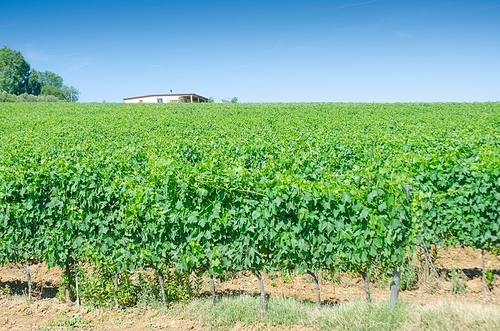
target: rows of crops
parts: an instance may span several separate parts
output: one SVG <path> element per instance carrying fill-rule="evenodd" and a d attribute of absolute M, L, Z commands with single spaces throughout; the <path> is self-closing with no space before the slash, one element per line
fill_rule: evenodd
<path fill-rule="evenodd" d="M 184 271 L 206 271 L 215 276 L 225 271 L 249 270 L 259 275 L 261 271 L 284 270 L 303 272 L 331 269 L 364 274 L 372 270 L 397 270 L 419 245 L 468 246 L 489 250 L 500 245 L 500 103 L 417 104 L 221 104 L 133 105 L 117 104 L 3 104 L 0 108 L 0 263 L 41 261 L 66 269 L 77 263 L 86 262 L 118 273 L 139 268 L 152 268 L 159 271 L 166 267 Z"/>

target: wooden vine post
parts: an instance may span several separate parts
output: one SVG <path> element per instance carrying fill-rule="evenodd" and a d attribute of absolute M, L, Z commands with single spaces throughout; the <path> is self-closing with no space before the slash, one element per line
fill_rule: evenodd
<path fill-rule="evenodd" d="M 400 286 L 401 275 L 401 271 L 397 268 L 395 268 L 393 272 L 393 275 L 390 287 L 390 307 L 394 307 L 396 304 L 398 299 Z"/>

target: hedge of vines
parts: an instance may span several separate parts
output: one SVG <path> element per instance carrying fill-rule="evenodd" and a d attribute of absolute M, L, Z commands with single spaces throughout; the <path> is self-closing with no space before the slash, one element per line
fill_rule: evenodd
<path fill-rule="evenodd" d="M 160 269 L 167 267 L 182 271 L 207 271 L 214 276 L 227 271 L 249 270 L 255 273 L 274 270 L 308 272 L 326 269 L 362 273 L 374 269 L 391 270 L 400 266 L 414 251 L 417 245 L 466 246 L 488 250 L 499 246 L 500 202 L 500 103 L 372 104 L 171 104 L 163 105 L 89 104 L 5 104 L 0 107 L 0 264 L 40 261 L 63 268 L 82 262 L 120 272 L 142 268 Z"/>

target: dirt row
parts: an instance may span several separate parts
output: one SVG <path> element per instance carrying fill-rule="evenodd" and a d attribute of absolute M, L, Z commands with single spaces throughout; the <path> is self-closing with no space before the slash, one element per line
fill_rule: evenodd
<path fill-rule="evenodd" d="M 55 298 L 61 278 L 61 271 L 57 269 L 47 269 L 44 263 L 30 266 L 31 275 L 35 290 L 33 303 L 29 303 L 25 294 L 26 290 L 25 274 L 19 266 L 11 265 L 0 268 L 0 330 L 15 330 L 38 329 L 42 326 L 50 325 L 75 329 L 91 329 L 85 323 L 90 320 L 98 330 L 121 330 L 125 327 L 130 330 L 141 330 L 147 327 L 155 329 L 202 330 L 197 322 L 159 316 L 154 309 L 130 309 L 120 311 L 101 309 L 89 310 L 66 305 Z M 442 274 L 440 278 L 419 279 L 416 289 L 400 292 L 400 299 L 411 303 L 428 304 L 446 300 L 463 301 L 473 303 L 500 304 L 500 259 L 490 254 L 486 254 L 486 267 L 494 272 L 493 288 L 490 292 L 485 289 L 481 276 L 481 260 L 480 251 L 469 249 L 438 250 L 434 261 L 436 269 Z M 337 274 L 320 276 L 322 302 L 336 304 L 348 301 L 356 301 L 363 300 L 365 296 L 362 279 L 353 275 Z M 265 292 L 271 297 L 293 297 L 303 300 L 315 301 L 316 297 L 315 287 L 310 276 L 306 275 L 293 276 L 276 274 L 265 275 Z M 257 294 L 259 290 L 258 279 L 250 273 L 238 273 L 226 281 L 216 283 L 217 295 Z M 370 292 L 373 301 L 387 301 L 389 296 L 389 287 L 386 278 L 372 281 Z M 465 293 L 458 295 L 452 293 L 452 283 L 449 277 L 451 269 L 456 269 L 465 285 Z M 209 283 L 206 279 L 202 292 L 209 293 Z M 239 330 L 249 329 L 240 325 Z M 419 278 L 423 278 L 421 270 Z"/>

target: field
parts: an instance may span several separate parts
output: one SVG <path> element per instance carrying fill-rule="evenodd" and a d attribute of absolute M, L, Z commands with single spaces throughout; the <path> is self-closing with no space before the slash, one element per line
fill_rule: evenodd
<path fill-rule="evenodd" d="M 322 292 L 321 303 L 343 301 L 339 293 L 328 293 L 323 283 L 345 275 L 362 291 L 361 297 L 380 302 L 382 297 L 389 299 L 389 284 L 406 289 L 401 295 L 407 302 L 419 303 L 418 296 L 405 294 L 437 277 L 447 278 L 430 294 L 465 293 L 459 279 L 470 279 L 468 288 L 482 295 L 465 294 L 477 304 L 497 302 L 500 199 L 500 103 L 372 104 L 193 104 L 143 105 L 107 104 L 60 104 L 1 104 L 0 111 L 0 261 L 10 273 L 14 264 L 60 269 L 67 302 L 75 300 L 79 272 L 85 286 L 84 272 L 97 269 L 113 305 L 127 307 L 138 302 L 125 289 L 135 287 L 130 277 L 143 270 L 158 281 L 156 299 L 175 310 L 176 293 L 169 292 L 168 284 L 171 273 L 204 275 L 205 280 L 232 279 L 227 275 L 240 275 L 235 279 L 255 279 L 256 291 L 262 295 L 262 310 L 268 303 L 265 296 L 274 293 L 272 277 L 312 281 L 310 294 L 297 296 L 314 302 Z M 474 257 L 473 267 L 461 266 L 451 257 L 439 261 L 435 254 L 446 256 L 447 248 L 454 252 L 462 247 Z M 296 297 L 293 287 L 274 296 Z M 216 282 L 236 294 L 242 285 L 231 286 Z M 380 294 L 374 284 L 380 281 L 388 287 Z M 15 284 L 3 274 L 2 284 Z M 408 278 L 412 272 L 421 277 Z M 245 287 L 241 293 L 253 292 Z M 351 294 L 345 300 L 356 300 Z"/>

